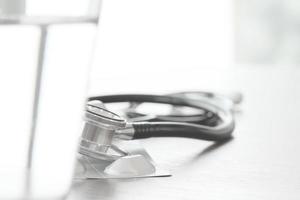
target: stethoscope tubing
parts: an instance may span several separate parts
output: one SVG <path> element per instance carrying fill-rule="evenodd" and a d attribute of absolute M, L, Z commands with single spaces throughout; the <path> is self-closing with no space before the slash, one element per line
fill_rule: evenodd
<path fill-rule="evenodd" d="M 161 117 L 155 120 L 131 122 L 131 124 L 134 129 L 134 134 L 133 139 L 137 139 L 153 137 L 181 137 L 199 139 L 213 141 L 223 141 L 231 138 L 235 125 L 233 114 L 228 109 L 223 109 L 218 105 L 204 101 L 180 97 L 176 96 L 164 95 L 131 94 L 120 94 L 116 95 L 94 96 L 89 98 L 87 101 L 98 100 L 104 103 L 119 103 L 123 102 L 146 103 L 144 102 L 153 103 L 160 103 L 169 104 L 175 106 L 185 106 L 203 110 L 206 112 L 211 112 L 218 119 L 213 119 L 218 121 L 217 125 L 213 126 L 210 126 L 198 123 L 190 123 L 179 121 L 165 121 L 169 118 L 167 116 L 163 121 Z"/>

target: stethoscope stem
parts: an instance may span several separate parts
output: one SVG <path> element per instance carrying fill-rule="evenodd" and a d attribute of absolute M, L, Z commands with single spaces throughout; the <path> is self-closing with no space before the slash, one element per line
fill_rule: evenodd
<path fill-rule="evenodd" d="M 128 140 L 133 139 L 141 139 L 155 137 L 178 137 L 198 139 L 212 141 L 223 141 L 232 138 L 232 133 L 234 129 L 234 121 L 229 120 L 227 125 L 223 124 L 221 126 L 213 127 L 208 127 L 206 126 L 187 123 L 171 122 L 142 122 L 128 123 L 125 128 L 116 131 L 116 137 L 122 139 Z"/>

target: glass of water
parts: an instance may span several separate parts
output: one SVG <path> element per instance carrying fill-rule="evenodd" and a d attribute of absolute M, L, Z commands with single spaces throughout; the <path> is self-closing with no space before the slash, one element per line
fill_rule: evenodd
<path fill-rule="evenodd" d="M 50 199 L 62 197 L 67 193 L 71 182 L 77 144 L 80 133 L 81 119 L 85 98 L 89 65 L 97 26 L 101 0 L 0 0 L 0 145 L 0 199 L 14 198 L 19 199 L 38 199 L 45 198 Z"/>

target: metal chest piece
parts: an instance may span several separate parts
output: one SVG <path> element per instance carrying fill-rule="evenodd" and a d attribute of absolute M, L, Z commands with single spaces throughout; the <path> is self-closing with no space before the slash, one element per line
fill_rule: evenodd
<path fill-rule="evenodd" d="M 116 114 L 105 109 L 104 104 L 100 101 L 89 101 L 86 107 L 85 116 L 85 123 L 80 143 L 79 152 L 84 155 L 98 159 L 109 160 L 115 160 L 123 156 L 127 155 L 127 153 L 123 151 L 113 144 L 114 139 L 116 139 L 117 130 L 124 129 L 126 125 L 126 121 L 122 118 Z"/>

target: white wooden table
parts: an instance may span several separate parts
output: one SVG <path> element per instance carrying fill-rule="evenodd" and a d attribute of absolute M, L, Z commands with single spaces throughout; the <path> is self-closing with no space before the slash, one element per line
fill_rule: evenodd
<path fill-rule="evenodd" d="M 243 66 L 232 70 L 215 71 L 211 70 L 204 72 L 194 68 L 169 71 L 165 70 L 162 75 L 156 77 L 154 84 L 145 83 L 138 85 L 128 91 L 140 91 L 145 90 L 151 92 L 159 89 L 164 90 L 200 89 L 204 88 L 220 90 L 227 89 L 237 89 L 243 93 L 245 97 L 242 107 L 242 112 L 237 114 L 237 127 L 234 133 L 235 138 L 226 144 L 218 145 L 209 142 L 177 138 L 159 138 L 143 140 L 142 143 L 158 163 L 171 170 L 173 176 L 168 178 L 157 178 L 118 180 L 93 180 L 75 181 L 68 199 L 73 200 L 116 199 L 128 200 L 141 199 L 224 199 L 256 199 L 283 199 L 296 200 L 300 199 L 300 82 L 300 70 L 294 67 L 286 68 L 254 67 L 250 69 Z M 102 81 L 112 78 L 95 79 L 94 89 L 91 94 L 104 89 Z M 119 90 L 132 86 L 133 80 L 122 76 L 113 78 L 120 78 L 123 85 Z M 106 92 L 117 90 L 118 85 L 112 84 Z M 184 75 L 184 84 L 177 79 Z M 150 69 L 148 75 L 154 74 Z M 205 78 L 201 78 L 203 74 L 208 76 Z"/>

